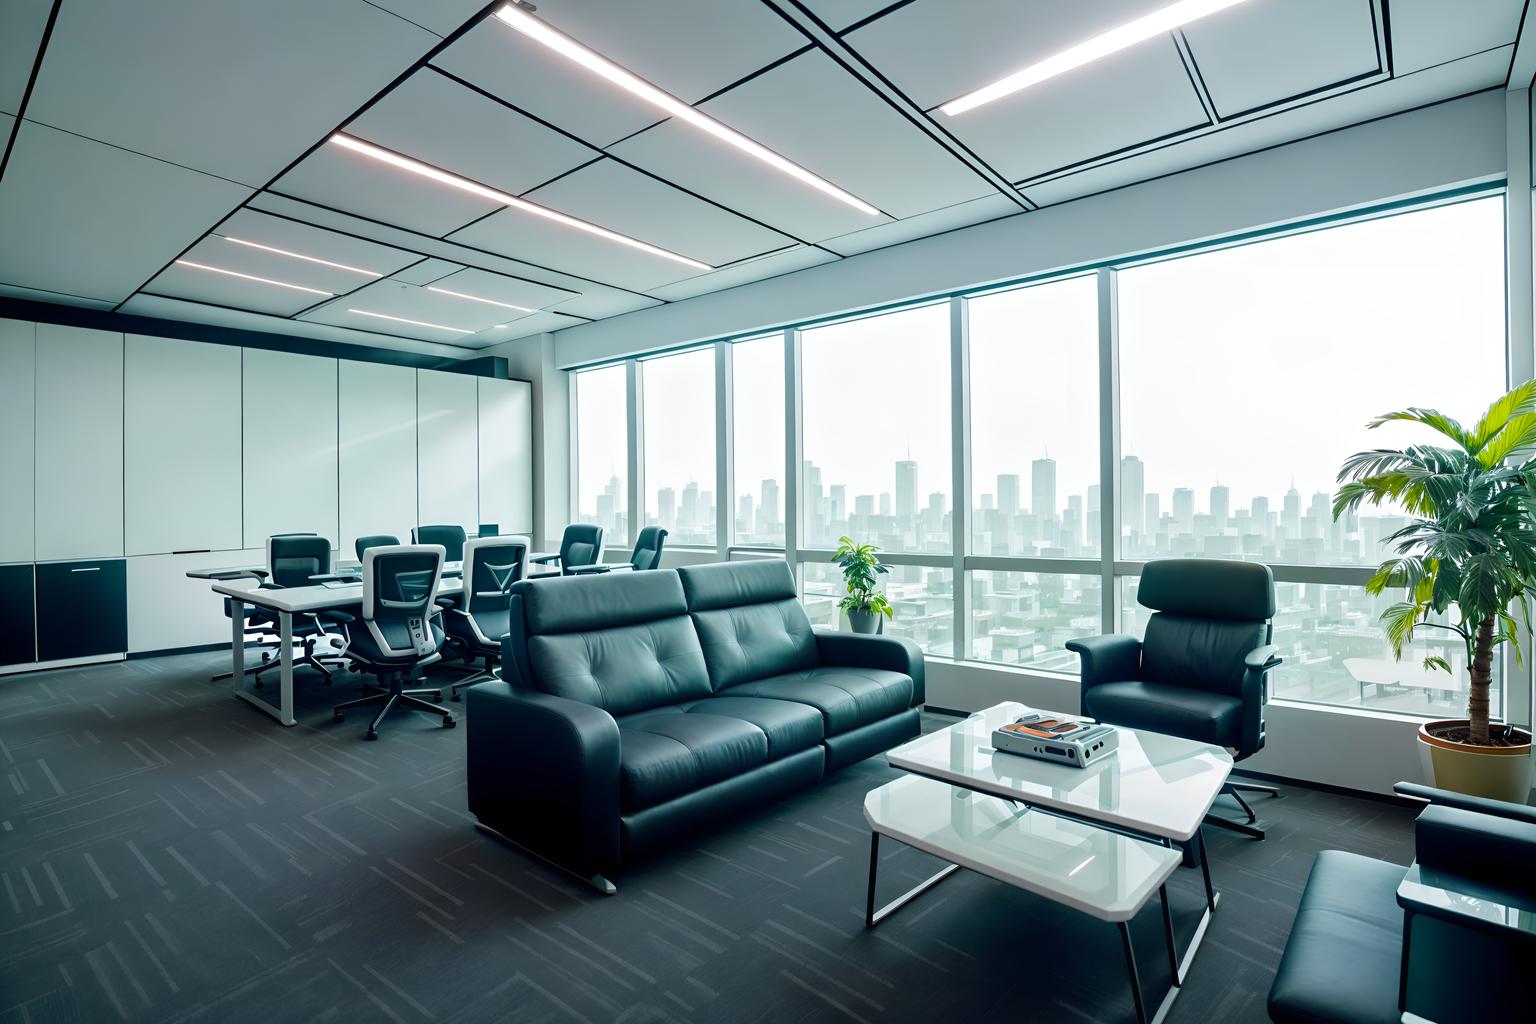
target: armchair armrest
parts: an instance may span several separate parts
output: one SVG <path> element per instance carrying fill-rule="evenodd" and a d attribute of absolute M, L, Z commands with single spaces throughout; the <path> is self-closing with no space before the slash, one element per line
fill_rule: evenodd
<path fill-rule="evenodd" d="M 492 680 L 466 690 L 468 808 L 482 824 L 510 840 L 584 877 L 611 871 L 619 865 L 620 732 L 612 716 L 597 707 Z"/>
<path fill-rule="evenodd" d="M 317 620 L 336 623 L 351 623 L 355 621 L 355 617 L 349 613 L 336 610 L 314 612 L 314 616 Z"/>
<path fill-rule="evenodd" d="M 560 561 L 560 556 L 558 553 L 545 553 L 547 554 L 534 555 L 530 556 L 528 560 L 533 563 L 538 564 L 543 564 Z"/>
<path fill-rule="evenodd" d="M 1434 805 L 1456 808 L 1513 820 L 1536 824 L 1536 807 L 1493 799 L 1467 795 L 1407 781 L 1400 781 L 1394 785 L 1394 791 L 1400 795 L 1427 801 Z"/>
<path fill-rule="evenodd" d="M 1501 938 L 1519 939 L 1536 943 L 1536 904 L 1520 899 L 1460 877 L 1433 871 L 1415 863 L 1408 870 L 1397 891 L 1397 902 L 1408 915 L 1421 914 L 1452 924 L 1491 934 Z"/>
<path fill-rule="evenodd" d="M 606 573 L 612 570 L 613 566 L 602 564 L 595 564 L 591 565 L 577 566 L 570 567 L 564 570 L 565 574 L 578 576 L 583 575 L 594 575 Z"/>
<path fill-rule="evenodd" d="M 1283 660 L 1278 653 L 1278 645 L 1268 644 L 1251 650 L 1245 658 L 1245 668 L 1250 671 L 1264 671 L 1279 665 Z"/>
<path fill-rule="evenodd" d="M 1480 885 L 1536 902 L 1536 873 L 1531 870 L 1536 861 L 1536 824 L 1489 815 L 1454 807 L 1432 805 L 1421 813 L 1415 825 L 1417 861 L 1426 871 L 1474 880 Z"/>
<path fill-rule="evenodd" d="M 925 703 L 925 661 L 921 650 L 917 644 L 905 638 L 837 632 L 816 632 L 815 637 L 818 655 L 822 664 L 832 666 L 875 668 L 907 674 L 913 681 L 912 707 Z"/>
<path fill-rule="evenodd" d="M 1081 661 L 1080 671 L 1081 685 L 1085 689 L 1103 682 L 1133 680 L 1139 676 L 1142 643 L 1138 638 L 1124 634 L 1108 634 L 1070 640 L 1065 645 L 1066 649 L 1079 654 Z"/>
<path fill-rule="evenodd" d="M 1242 702 L 1241 731 L 1236 749 L 1238 758 L 1246 757 L 1263 748 L 1265 738 L 1264 707 L 1270 700 L 1269 671 L 1283 662 L 1276 645 L 1266 644 L 1251 650 L 1245 657 L 1245 669 L 1240 685 L 1239 695 Z"/>

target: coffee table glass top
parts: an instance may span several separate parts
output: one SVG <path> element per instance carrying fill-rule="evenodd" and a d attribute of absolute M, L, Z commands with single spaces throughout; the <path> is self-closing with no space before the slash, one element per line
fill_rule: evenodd
<path fill-rule="evenodd" d="M 908 775 L 867 793 L 864 805 L 866 819 L 873 830 L 941 858 L 1109 922 L 1132 919 L 1181 863 L 1179 851 L 1041 811 L 1029 810 L 994 797 L 928 779 Z"/>
<path fill-rule="evenodd" d="M 1083 769 L 994 750 L 991 738 L 994 729 L 1035 708 L 1008 701 L 892 749 L 886 756 L 892 766 L 969 789 L 1017 800 L 1156 837 L 1182 841 L 1193 838 L 1230 772 L 1233 758 L 1219 747 L 1156 733 L 1121 728 L 1117 753 Z"/>

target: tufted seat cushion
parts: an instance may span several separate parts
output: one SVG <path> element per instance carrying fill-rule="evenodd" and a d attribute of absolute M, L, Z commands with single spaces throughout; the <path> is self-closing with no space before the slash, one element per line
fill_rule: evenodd
<path fill-rule="evenodd" d="M 1085 713 L 1105 723 L 1171 735 L 1224 747 L 1236 746 L 1241 732 L 1243 705 L 1239 698 L 1185 687 L 1153 684 L 1137 681 L 1099 683 L 1083 692 L 1083 708 Z"/>
<path fill-rule="evenodd" d="M 907 674 L 881 669 L 823 666 L 769 677 L 739 684 L 724 691 L 724 697 L 762 697 L 805 704 L 819 711 L 823 719 L 825 735 L 832 736 L 870 724 L 908 709 L 912 705 L 913 683 Z"/>

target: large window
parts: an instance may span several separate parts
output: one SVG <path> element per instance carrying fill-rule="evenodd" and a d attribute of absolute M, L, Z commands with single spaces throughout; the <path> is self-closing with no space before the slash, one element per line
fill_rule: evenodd
<path fill-rule="evenodd" d="M 627 519 L 628 420 L 627 371 L 623 364 L 575 373 L 573 387 L 576 410 L 576 521 L 603 526 L 608 544 L 622 544 L 628 541 Z"/>
<path fill-rule="evenodd" d="M 713 348 L 706 348 L 649 360 L 641 364 L 643 382 L 645 514 L 647 525 L 659 525 L 669 531 L 669 544 L 714 547 L 716 536 L 715 358 Z"/>
<path fill-rule="evenodd" d="M 784 335 L 776 334 L 738 342 L 732 346 L 734 474 L 735 487 L 734 544 L 746 546 L 783 546 L 785 542 L 783 487 L 785 463 Z"/>
<path fill-rule="evenodd" d="M 803 452 L 801 499 L 804 546 L 830 549 L 845 534 L 888 551 L 941 552 L 950 550 L 951 447 L 949 305 L 942 303 L 810 329 L 802 334 Z"/>
<path fill-rule="evenodd" d="M 1370 510 L 1335 524 L 1329 507 L 1337 468 L 1350 453 L 1434 438 L 1403 424 L 1367 431 L 1365 422 L 1375 414 L 1413 406 L 1430 406 L 1459 417 L 1475 418 L 1506 383 L 1502 201 L 1493 197 L 1130 268 L 1119 274 L 1122 453 L 1119 482 L 1123 557 L 1216 556 L 1295 564 L 1374 564 L 1385 556 L 1380 540 L 1403 522 L 1393 510 Z"/>
<path fill-rule="evenodd" d="M 1096 277 L 1091 275 L 969 299 L 972 524 L 969 548 L 975 555 L 1094 556 L 1100 550 L 1099 439 L 1098 405 L 1099 345 Z"/>

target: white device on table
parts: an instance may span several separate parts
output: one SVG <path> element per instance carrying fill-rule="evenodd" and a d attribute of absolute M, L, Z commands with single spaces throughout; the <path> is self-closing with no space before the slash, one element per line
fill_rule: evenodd
<path fill-rule="evenodd" d="M 992 736 L 994 748 L 999 751 L 1084 768 L 1113 754 L 1118 746 L 1119 733 L 1114 727 L 1097 723 L 1066 720 L 1045 714 L 1031 712 L 1020 716 L 1013 721 L 994 730 Z"/>

